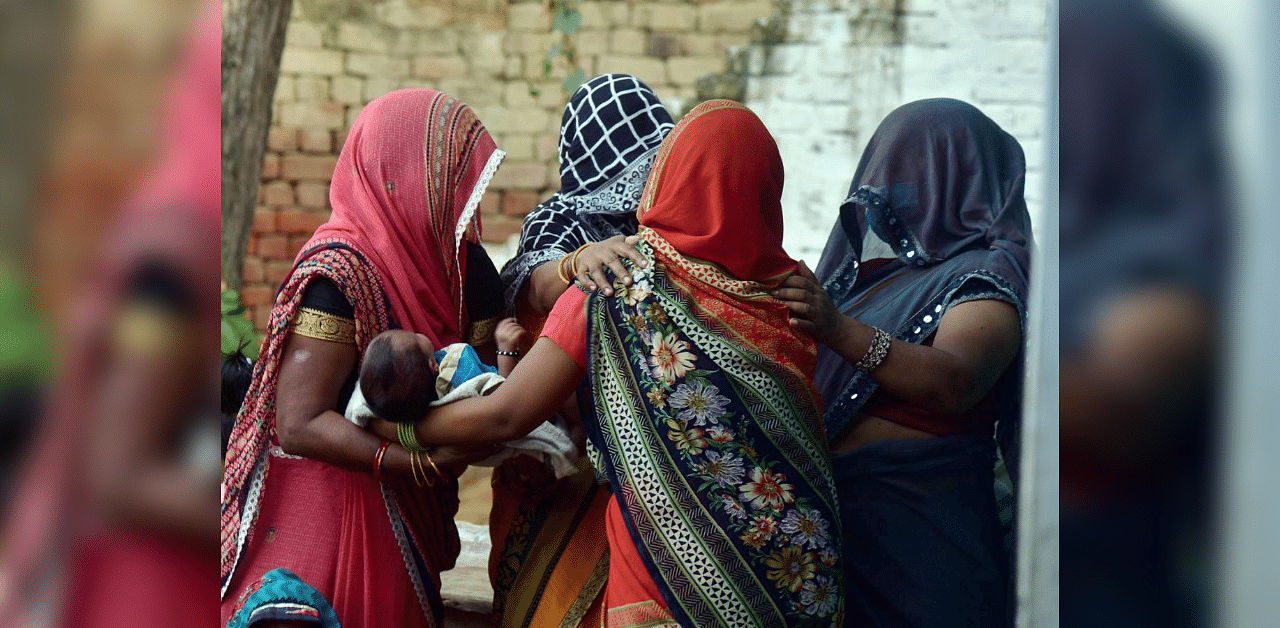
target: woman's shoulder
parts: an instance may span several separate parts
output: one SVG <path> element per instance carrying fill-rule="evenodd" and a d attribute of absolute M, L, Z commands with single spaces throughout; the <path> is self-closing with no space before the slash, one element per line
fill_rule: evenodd
<path fill-rule="evenodd" d="M 329 278 L 322 276 L 316 276 L 309 282 L 304 290 L 300 306 L 345 318 L 354 318 L 354 310 L 348 299 L 337 285 Z"/>

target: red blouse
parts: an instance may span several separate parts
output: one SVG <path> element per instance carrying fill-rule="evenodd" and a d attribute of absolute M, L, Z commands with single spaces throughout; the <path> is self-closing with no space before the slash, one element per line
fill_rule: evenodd
<path fill-rule="evenodd" d="M 562 294 L 549 314 L 542 328 L 541 336 L 546 337 L 556 344 L 585 371 L 587 370 L 587 335 L 585 309 L 586 294 L 575 287 L 571 287 Z"/>

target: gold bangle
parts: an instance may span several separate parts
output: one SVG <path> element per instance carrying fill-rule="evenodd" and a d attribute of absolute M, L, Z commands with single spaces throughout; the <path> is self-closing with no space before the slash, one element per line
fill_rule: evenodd
<path fill-rule="evenodd" d="M 421 481 L 416 463 L 417 451 L 409 451 L 411 472 L 414 482 L 420 487 L 424 485 L 422 479 Z"/>
<path fill-rule="evenodd" d="M 557 263 L 557 274 L 559 279 L 567 286 L 571 285 L 572 281 L 567 277 L 564 268 L 564 262 L 570 257 L 571 253 L 563 256 Z"/>
<path fill-rule="evenodd" d="M 422 464 L 421 456 L 427 455 L 428 462 L 431 462 L 429 455 L 426 454 L 426 450 L 414 451 L 413 458 L 417 462 L 417 467 L 421 475 L 422 481 L 417 485 L 422 486 L 431 487 L 435 487 L 435 481 L 428 480 L 428 477 Z M 434 470 L 435 468 L 434 463 L 431 463 Z M 436 472 L 438 477 L 439 475 L 438 468 Z"/>
<path fill-rule="evenodd" d="M 375 455 L 373 470 L 373 476 L 375 481 L 381 483 L 382 481 L 382 464 L 385 453 L 392 441 L 384 439 L 380 445 Z"/>
<path fill-rule="evenodd" d="M 438 480 L 444 479 L 442 474 L 427 451 L 424 451 L 423 454 L 435 473 Z M 434 487 L 434 483 L 430 485 Z M 424 471 L 424 477 L 425 475 L 425 469 Z"/>
<path fill-rule="evenodd" d="M 573 252 L 570 267 L 570 272 L 576 277 L 578 273 L 576 262 L 581 252 L 593 244 L 589 242 L 580 246 Z"/>

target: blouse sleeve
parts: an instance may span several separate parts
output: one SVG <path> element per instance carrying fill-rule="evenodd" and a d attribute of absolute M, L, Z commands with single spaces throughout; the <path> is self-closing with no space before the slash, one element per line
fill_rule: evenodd
<path fill-rule="evenodd" d="M 587 370 L 587 335 L 585 313 L 585 304 L 586 294 L 580 289 L 570 288 L 562 294 L 549 314 L 541 335 L 551 340 L 564 351 L 585 371 Z"/>
<path fill-rule="evenodd" d="M 592 241 L 575 212 L 553 197 L 529 213 L 524 219 L 517 254 L 502 268 L 501 277 L 504 288 L 504 299 L 508 310 L 514 310 L 516 297 L 535 269 L 545 263 L 560 259 L 582 245 Z"/>

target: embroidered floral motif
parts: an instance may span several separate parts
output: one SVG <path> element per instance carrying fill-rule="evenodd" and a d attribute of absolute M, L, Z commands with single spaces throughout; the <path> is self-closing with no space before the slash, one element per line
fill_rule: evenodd
<path fill-rule="evenodd" d="M 790 545 L 781 549 L 765 560 L 765 564 L 770 568 L 765 575 L 780 588 L 794 593 L 800 591 L 805 581 L 814 578 L 817 569 L 813 554 L 809 552 L 805 552 L 795 545 Z"/>
<path fill-rule="evenodd" d="M 730 495 L 726 494 L 721 496 L 722 501 L 724 505 L 724 512 L 733 519 L 748 520 L 748 514 L 739 501 Z"/>
<path fill-rule="evenodd" d="M 828 543 L 827 532 L 829 524 L 818 511 L 804 507 L 798 507 L 788 512 L 781 524 L 782 531 L 792 535 L 793 542 L 800 546 L 804 546 L 814 549 L 825 547 Z"/>
<path fill-rule="evenodd" d="M 619 294 L 623 295 L 624 301 L 627 306 L 634 307 L 649 298 L 651 292 L 650 275 L 647 273 L 640 273 L 633 276 L 633 283 L 629 286 L 625 285 L 620 282 L 615 283 L 615 289 Z"/>
<path fill-rule="evenodd" d="M 836 595 L 830 579 L 821 575 L 815 575 L 813 579 L 804 583 L 801 590 L 800 600 L 806 613 L 816 616 L 826 616 L 834 611 L 836 603 Z"/>
<path fill-rule="evenodd" d="M 632 315 L 632 324 L 640 334 L 647 334 L 649 331 L 649 327 L 647 321 L 643 315 Z"/>
<path fill-rule="evenodd" d="M 665 407 L 667 399 L 666 393 L 660 388 L 654 387 L 655 388 L 650 388 L 646 395 L 650 403 L 659 408 Z"/>
<path fill-rule="evenodd" d="M 649 362 L 654 376 L 663 379 L 668 386 L 674 384 L 676 380 L 684 376 L 694 366 L 694 356 L 689 351 L 690 345 L 675 333 L 664 336 L 661 332 L 653 332 L 651 339 L 651 354 Z"/>
<path fill-rule="evenodd" d="M 655 303 L 650 303 L 645 309 L 645 314 L 647 318 L 657 325 L 666 325 L 669 321 L 666 313 L 661 306 Z"/>
<path fill-rule="evenodd" d="M 830 567 L 835 565 L 838 559 L 836 552 L 831 547 L 827 547 L 820 552 L 818 556 L 819 561 L 825 566 Z"/>
<path fill-rule="evenodd" d="M 709 421 L 714 422 L 724 414 L 729 401 L 714 387 L 695 381 L 691 383 L 682 383 L 670 397 L 668 401 L 673 409 L 679 409 L 678 418 L 688 421 L 693 421 L 694 425 L 703 426 Z"/>
<path fill-rule="evenodd" d="M 714 451 L 707 451 L 705 455 L 706 462 L 701 467 L 703 472 L 715 479 L 715 481 L 723 487 L 733 486 L 739 484 L 745 471 L 742 460 L 733 454 Z"/>
<path fill-rule="evenodd" d="M 718 443 L 730 443 L 734 438 L 734 432 L 726 427 L 719 426 L 708 429 L 708 436 L 714 441 Z"/>
<path fill-rule="evenodd" d="M 739 537 L 744 543 L 753 549 L 761 549 L 768 542 L 769 538 L 765 533 L 757 528 L 749 528 Z"/>
<path fill-rule="evenodd" d="M 786 478 L 784 474 L 776 473 L 756 466 L 751 473 L 751 481 L 740 486 L 741 498 L 756 510 L 767 508 L 780 509 L 785 504 L 790 504 L 793 500 L 792 490 L 794 486 L 785 482 Z"/>
<path fill-rule="evenodd" d="M 692 455 L 701 454 L 708 444 L 702 429 L 694 427 L 686 430 L 686 422 L 668 419 L 667 423 L 671 430 L 668 434 L 668 438 L 675 443 L 678 449 L 685 451 Z"/>

